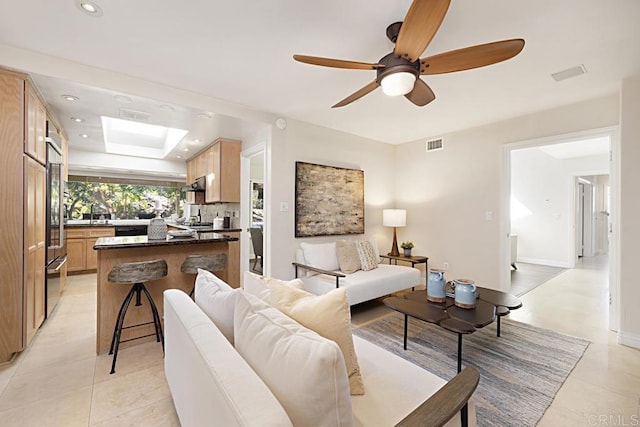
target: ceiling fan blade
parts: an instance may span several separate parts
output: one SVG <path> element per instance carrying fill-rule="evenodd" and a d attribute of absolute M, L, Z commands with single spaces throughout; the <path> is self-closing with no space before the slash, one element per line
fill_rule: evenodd
<path fill-rule="evenodd" d="M 440 74 L 476 68 L 485 66 L 500 62 L 511 58 L 520 53 L 524 46 L 525 42 L 523 39 L 511 39 L 464 48 L 451 51 L 429 57 L 420 59 L 421 73 L 422 75 Z"/>
<path fill-rule="evenodd" d="M 302 55 L 293 55 L 293 58 L 297 61 L 308 64 L 336 68 L 351 69 L 374 70 L 385 67 L 383 64 L 373 63 L 368 63 L 353 61 L 335 59 Z"/>
<path fill-rule="evenodd" d="M 364 96 L 376 89 L 379 85 L 378 81 L 374 81 L 355 92 L 336 104 L 331 107 L 336 108 L 345 106 L 354 101 L 359 99 Z"/>
<path fill-rule="evenodd" d="M 433 38 L 440 26 L 449 8 L 450 0 L 414 0 L 407 13 L 399 32 L 394 51 L 394 54 L 399 57 L 404 57 L 412 62 L 418 59 L 422 54 Z"/>
<path fill-rule="evenodd" d="M 435 99 L 435 95 L 429 86 L 421 79 L 417 77 L 414 87 L 412 91 L 404 96 L 413 103 L 418 106 L 424 106 L 431 102 Z"/>

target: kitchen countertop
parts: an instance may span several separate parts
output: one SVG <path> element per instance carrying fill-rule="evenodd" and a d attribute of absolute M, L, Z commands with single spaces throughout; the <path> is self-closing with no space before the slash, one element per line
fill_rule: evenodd
<path fill-rule="evenodd" d="M 151 220 L 145 219 L 134 220 L 104 220 L 104 222 L 100 222 L 100 220 L 94 220 L 92 224 L 89 220 L 70 220 L 65 224 L 65 228 L 106 227 L 123 226 L 136 225 L 149 225 L 150 221 Z M 240 232 L 241 228 L 215 228 L 212 226 L 188 225 L 180 224 L 170 221 L 166 221 L 166 225 L 173 227 L 186 230 L 189 229 L 196 231 L 201 234 L 203 233 L 220 232 Z"/>
<path fill-rule="evenodd" d="M 130 236 L 102 237 L 98 238 L 93 248 L 95 250 L 101 250 L 125 248 L 151 247 L 156 246 L 185 245 L 204 243 L 227 242 L 240 240 L 235 237 L 230 237 L 223 234 L 213 233 L 199 233 L 195 236 L 189 237 L 168 237 L 162 240 L 149 240 L 147 236 Z"/>
<path fill-rule="evenodd" d="M 124 225 L 148 225 L 151 221 L 147 219 L 136 219 L 114 220 L 108 220 L 93 220 L 93 223 L 89 220 L 68 220 L 66 224 L 65 223 L 65 228 L 86 227 L 110 227 Z"/>

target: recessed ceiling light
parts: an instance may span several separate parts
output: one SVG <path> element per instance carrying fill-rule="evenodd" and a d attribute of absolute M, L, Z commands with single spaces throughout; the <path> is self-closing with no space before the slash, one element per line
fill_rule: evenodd
<path fill-rule="evenodd" d="M 171 112 L 175 110 L 172 106 L 165 104 L 163 104 L 158 107 L 161 109 L 167 111 L 171 111 Z"/>
<path fill-rule="evenodd" d="M 114 97 L 116 101 L 124 103 L 132 103 L 133 100 L 130 97 L 122 95 L 116 95 Z"/>
<path fill-rule="evenodd" d="M 80 99 L 76 96 L 75 96 L 67 94 L 63 94 L 62 97 L 66 100 L 72 102 L 78 101 Z"/>
<path fill-rule="evenodd" d="M 75 122 L 80 123 L 85 122 L 85 119 L 80 118 L 76 117 L 71 117 L 71 120 Z"/>
<path fill-rule="evenodd" d="M 89 135 L 85 133 L 79 135 L 81 136 L 79 137 L 86 138 L 84 139 L 89 138 Z"/>
<path fill-rule="evenodd" d="M 198 116 L 196 117 L 203 119 L 208 119 L 208 120 L 212 119 L 212 115 L 204 113 L 200 113 L 196 115 Z"/>
<path fill-rule="evenodd" d="M 184 152 L 188 152 L 190 150 L 188 148 L 184 148 L 183 150 Z"/>
<path fill-rule="evenodd" d="M 82 12 L 89 16 L 98 17 L 102 16 L 103 11 L 95 2 L 86 0 L 75 0 L 75 4 L 78 9 Z"/>
<path fill-rule="evenodd" d="M 195 139 L 194 142 L 196 143 L 200 143 L 200 140 L 199 139 Z"/>
<path fill-rule="evenodd" d="M 182 157 L 183 156 L 177 155 L 176 158 L 181 159 Z"/>

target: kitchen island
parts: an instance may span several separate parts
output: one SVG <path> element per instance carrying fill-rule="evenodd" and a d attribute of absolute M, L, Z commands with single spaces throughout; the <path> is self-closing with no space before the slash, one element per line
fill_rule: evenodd
<path fill-rule="evenodd" d="M 153 299 L 162 319 L 163 313 L 163 290 L 177 288 L 189 293 L 194 285 L 195 275 L 181 273 L 180 268 L 185 258 L 190 255 L 210 255 L 222 253 L 227 254 L 227 269 L 217 274 L 223 280 L 227 281 L 230 271 L 239 271 L 239 258 L 236 254 L 240 251 L 232 250 L 238 243 L 239 238 L 217 233 L 199 233 L 193 237 L 177 238 L 168 237 L 162 240 L 150 240 L 145 236 L 123 236 L 98 238 L 93 248 L 97 253 L 97 319 L 96 352 L 100 354 L 108 352 L 118 311 L 132 285 L 115 284 L 108 281 L 108 274 L 115 265 L 121 263 L 164 259 L 168 266 L 168 275 L 162 279 L 145 284 Z M 138 307 L 131 303 L 127 312 L 124 326 L 152 321 L 152 314 L 147 302 L 143 300 L 143 304 Z M 122 340 L 153 333 L 153 322 L 152 324 L 132 329 L 123 329 Z M 155 340 L 154 336 L 122 343 L 120 348 Z"/>

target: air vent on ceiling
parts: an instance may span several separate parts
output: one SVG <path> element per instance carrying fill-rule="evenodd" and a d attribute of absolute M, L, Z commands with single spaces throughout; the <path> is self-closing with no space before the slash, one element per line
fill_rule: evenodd
<path fill-rule="evenodd" d="M 551 75 L 556 81 L 560 81 L 579 76 L 587 72 L 586 68 L 582 65 L 577 66 L 555 73 Z"/>
<path fill-rule="evenodd" d="M 149 122 L 151 115 L 150 113 L 128 109 L 122 108 L 119 110 L 120 114 L 119 115 L 121 119 L 136 121 L 141 122 Z"/>
<path fill-rule="evenodd" d="M 441 150 L 443 149 L 443 137 L 440 137 L 435 139 L 426 141 L 426 150 L 427 152 Z"/>

